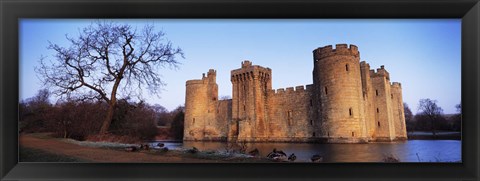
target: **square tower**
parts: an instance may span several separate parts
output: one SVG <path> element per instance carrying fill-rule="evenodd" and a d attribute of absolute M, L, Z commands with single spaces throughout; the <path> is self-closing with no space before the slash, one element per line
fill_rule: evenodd
<path fill-rule="evenodd" d="M 251 61 L 243 61 L 240 69 L 233 70 L 231 71 L 232 93 L 232 122 L 230 126 L 231 127 L 229 135 L 232 139 L 252 141 L 258 138 L 267 136 L 267 115 L 266 111 L 267 95 L 268 91 L 272 89 L 271 80 L 271 69 L 262 67 L 257 65 L 252 65 Z"/>

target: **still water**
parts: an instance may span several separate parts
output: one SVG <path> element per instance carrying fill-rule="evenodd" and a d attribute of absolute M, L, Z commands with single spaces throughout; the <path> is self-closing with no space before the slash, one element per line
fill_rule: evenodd
<path fill-rule="evenodd" d="M 381 162 L 385 156 L 392 155 L 399 159 L 402 162 L 461 162 L 461 140 L 410 140 L 405 142 L 354 144 L 323 144 L 301 143 L 247 143 L 247 152 L 256 148 L 259 150 L 261 156 L 265 156 L 275 148 L 284 152 L 288 155 L 294 153 L 297 157 L 296 162 L 310 162 L 311 155 L 318 154 L 324 156 L 324 162 Z M 165 147 L 174 148 L 178 147 L 189 148 L 195 147 L 201 150 L 226 150 L 227 147 L 225 142 L 189 142 L 179 143 L 165 143 Z M 153 144 L 158 143 L 153 141 Z"/>

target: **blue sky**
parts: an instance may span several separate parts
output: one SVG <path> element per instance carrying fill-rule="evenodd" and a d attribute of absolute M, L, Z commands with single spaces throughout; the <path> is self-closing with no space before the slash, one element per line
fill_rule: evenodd
<path fill-rule="evenodd" d="M 460 103 L 461 97 L 461 19 L 411 20 L 347 20 L 343 19 L 293 20 L 197 20 L 181 19 L 111 20 L 116 22 L 129 24 L 140 29 L 146 24 L 153 24 L 157 30 L 162 30 L 174 45 L 182 48 L 185 54 L 185 59 L 180 59 L 181 64 L 178 70 L 163 69 L 161 73 L 166 85 L 159 96 L 144 95 L 145 100 L 152 104 L 159 104 L 171 110 L 185 102 L 185 80 L 198 79 L 211 68 L 217 69 L 217 82 L 219 86 L 219 96 L 231 96 L 230 70 L 239 68 L 242 60 L 249 60 L 257 65 L 272 68 L 272 85 L 274 89 L 312 84 L 313 57 L 312 52 L 315 48 L 343 43 L 358 45 L 361 60 L 367 61 L 375 69 L 383 65 L 390 73 L 391 81 L 402 83 L 404 101 L 409 105 L 413 113 L 416 113 L 419 99 L 428 98 L 437 100 L 444 113 L 456 113 L 455 105 Z M 91 24 L 95 20 L 20 19 L 20 99 L 32 97 L 43 87 L 34 70 L 41 56 L 53 57 L 53 52 L 46 49 L 49 41 L 64 46 L 68 46 L 65 35 L 76 37 L 80 29 Z"/>

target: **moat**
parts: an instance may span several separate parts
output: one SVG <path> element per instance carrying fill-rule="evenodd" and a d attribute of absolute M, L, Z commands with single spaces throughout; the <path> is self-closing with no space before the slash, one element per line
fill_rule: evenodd
<path fill-rule="evenodd" d="M 296 162 L 310 162 L 310 157 L 315 154 L 321 154 L 324 158 L 324 162 L 381 162 L 384 157 L 392 154 L 402 162 L 461 162 L 461 140 L 410 140 L 402 142 L 383 142 L 363 144 L 323 144 L 301 143 L 247 143 L 247 152 L 256 148 L 259 150 L 261 156 L 265 156 L 275 148 L 283 151 L 288 154 L 294 153 L 297 157 Z M 165 146 L 172 148 L 179 147 L 190 148 L 195 147 L 201 150 L 226 150 L 226 142 L 200 142 L 186 141 L 184 142 L 177 142 L 165 143 Z"/>

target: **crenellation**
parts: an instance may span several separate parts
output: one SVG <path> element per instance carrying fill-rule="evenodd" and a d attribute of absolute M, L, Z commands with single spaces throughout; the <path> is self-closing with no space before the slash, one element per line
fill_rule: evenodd
<path fill-rule="evenodd" d="M 204 81 L 202 80 L 188 80 L 187 82 L 186 80 L 186 85 L 197 84 L 204 84 Z"/>
<path fill-rule="evenodd" d="M 390 76 L 388 71 L 387 71 L 383 65 L 381 67 L 376 69 L 376 71 L 372 69 L 371 71 L 370 69 L 370 76 L 373 77 L 384 77 L 388 80 L 390 80 Z"/>
<path fill-rule="evenodd" d="M 304 91 L 305 89 L 303 85 L 299 85 L 301 86 L 296 86 L 295 89 L 295 91 Z"/>
<path fill-rule="evenodd" d="M 348 45 L 346 44 L 336 44 L 335 47 L 336 45 L 336 50 L 347 50 L 348 49 Z"/>
<path fill-rule="evenodd" d="M 350 44 L 350 45 L 349 49 L 353 52 L 357 52 L 358 54 L 359 50 L 358 52 L 358 47 L 356 45 Z"/>
<path fill-rule="evenodd" d="M 242 62 L 241 67 L 243 68 L 250 67 L 252 64 L 250 61 L 246 60 Z"/>
<path fill-rule="evenodd" d="M 390 83 L 389 74 L 383 65 L 377 69 L 370 69 L 370 65 L 365 61 L 360 61 L 358 47 L 354 45 L 336 44 L 334 50 L 332 45 L 321 47 L 314 50 L 313 84 L 293 86 L 284 88 L 272 89 L 272 70 L 258 65 L 254 65 L 248 60 L 242 61 L 240 69 L 231 70 L 232 99 L 226 100 L 218 100 L 218 87 L 216 83 L 216 70 L 212 69 L 202 75 L 202 79 L 186 81 L 185 121 L 184 140 L 268 141 L 316 142 L 337 143 L 361 143 L 373 141 L 383 141 L 406 140 L 406 136 L 401 84 L 397 82 Z"/>
<path fill-rule="evenodd" d="M 294 91 L 294 87 L 287 87 L 286 89 L 286 93 L 293 93 Z"/>
<path fill-rule="evenodd" d="M 397 82 L 392 82 L 392 84 L 391 85 L 396 87 L 400 87 L 401 89 L 401 83 Z"/>
<path fill-rule="evenodd" d="M 306 85 L 306 91 L 312 91 L 313 89 L 313 84 L 310 84 Z"/>
<path fill-rule="evenodd" d="M 359 57 L 359 54 L 358 47 L 354 45 L 350 45 L 350 47 L 346 44 L 338 44 L 334 47 L 336 48 L 334 50 L 331 45 L 319 48 L 318 47 L 315 51 L 314 49 L 314 60 L 315 62 L 320 60 L 321 59 L 331 56 L 341 55 L 345 55 L 350 56 Z"/>

